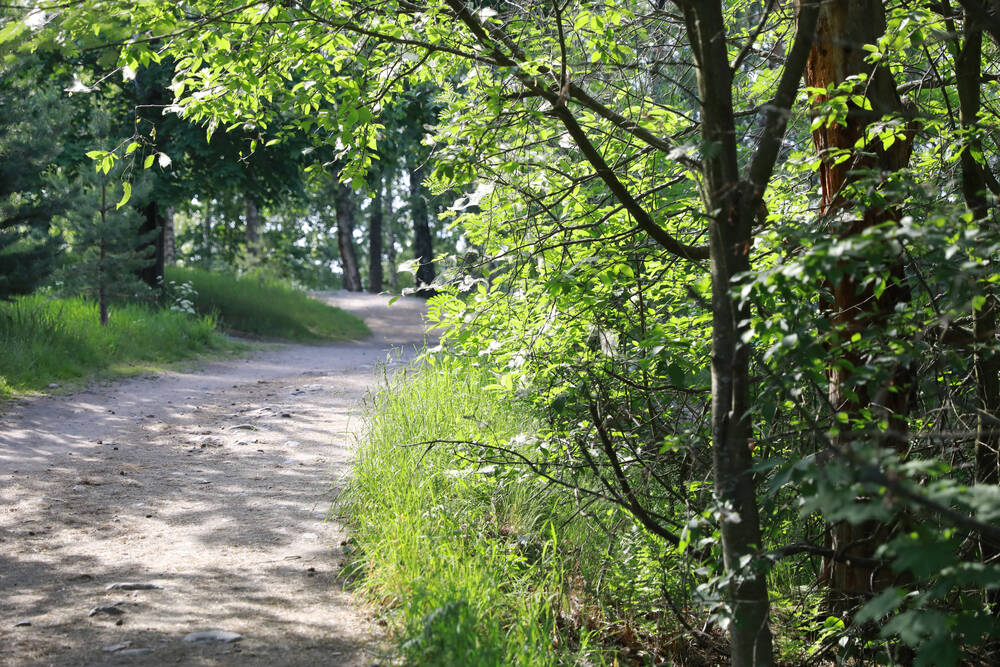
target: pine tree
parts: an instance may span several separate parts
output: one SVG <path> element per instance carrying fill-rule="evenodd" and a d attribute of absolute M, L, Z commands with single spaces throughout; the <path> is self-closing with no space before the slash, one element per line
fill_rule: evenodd
<path fill-rule="evenodd" d="M 65 289 L 91 295 L 98 301 L 101 323 L 106 325 L 109 317 L 109 304 L 116 299 L 136 298 L 148 294 L 149 290 L 136 275 L 153 262 L 149 236 L 159 231 L 141 233 L 145 218 L 138 210 L 150 188 L 144 180 L 133 184 L 123 180 L 122 163 L 107 171 L 85 168 L 79 176 L 77 201 L 65 218 L 65 233 L 71 253 L 71 260 L 61 276 Z M 107 140 L 110 123 L 106 112 L 96 111 L 91 122 L 92 137 L 104 137 L 103 142 L 110 147 L 114 142 Z M 127 188 L 131 197 L 123 196 Z"/>
<path fill-rule="evenodd" d="M 64 210 L 66 203 L 66 189 L 52 163 L 61 153 L 60 138 L 57 128 L 65 127 L 69 107 L 61 100 L 59 91 L 53 86 L 46 87 L 44 80 L 32 80 L 26 73 L 26 66 L 19 58 L 0 62 L 0 197 L 0 300 L 29 293 L 51 273 L 58 248 L 58 239 L 50 233 L 51 219 Z"/>

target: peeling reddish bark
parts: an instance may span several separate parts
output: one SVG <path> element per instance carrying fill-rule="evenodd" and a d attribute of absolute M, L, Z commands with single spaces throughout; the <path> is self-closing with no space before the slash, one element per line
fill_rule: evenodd
<path fill-rule="evenodd" d="M 845 193 L 845 187 L 875 169 L 887 174 L 905 168 L 909 162 L 915 128 L 907 128 L 907 141 L 897 141 L 887 151 L 879 138 L 857 150 L 870 122 L 886 114 L 897 114 L 905 109 L 890 73 L 884 68 L 867 62 L 863 45 L 876 43 L 887 27 L 883 3 L 872 0 L 829 0 L 822 5 L 815 40 L 806 69 L 806 85 L 829 90 L 857 75 L 867 75 L 863 84 L 859 82 L 852 94 L 865 96 L 872 108 L 869 112 L 852 103 L 845 124 L 822 125 L 813 132 L 814 147 L 822 159 L 819 170 L 821 194 L 821 218 L 830 222 L 832 235 L 847 239 L 875 226 L 900 218 L 893 208 L 860 207 Z M 833 409 L 853 415 L 872 405 L 889 413 L 887 444 L 899 447 L 906 441 L 909 370 L 901 367 L 894 373 L 889 386 L 880 388 L 874 397 L 869 387 L 852 387 L 850 368 L 864 364 L 863 358 L 843 345 L 855 333 L 883 327 L 897 304 L 910 298 L 902 283 L 903 269 L 901 260 L 891 270 L 899 284 L 891 285 L 877 299 L 871 288 L 859 289 L 859 281 L 865 276 L 847 275 L 827 284 L 833 298 L 825 307 L 839 335 L 831 350 L 832 358 L 849 364 L 832 363 L 828 370 L 829 401 Z M 822 577 L 829 589 L 829 599 L 834 610 L 848 609 L 863 595 L 879 588 L 878 572 L 829 559 L 824 563 Z M 849 556 L 870 557 L 887 534 L 886 526 L 839 524 L 830 527 L 829 546 Z M 850 157 L 836 164 L 834 157 L 848 150 Z M 837 444 L 847 444 L 851 434 L 844 433 Z M 817 98 L 817 105 L 828 100 L 826 94 Z"/>

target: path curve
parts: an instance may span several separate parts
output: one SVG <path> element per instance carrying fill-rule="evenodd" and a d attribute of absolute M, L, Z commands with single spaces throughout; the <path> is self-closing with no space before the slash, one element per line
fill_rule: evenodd
<path fill-rule="evenodd" d="M 327 517 L 330 500 L 352 457 L 351 429 L 358 427 L 361 402 L 387 358 L 397 365 L 423 343 L 423 301 L 403 298 L 387 309 L 388 297 L 324 291 L 319 297 L 365 318 L 374 336 L 350 345 L 274 345 L 244 358 L 209 363 L 195 372 L 168 371 L 151 377 L 108 383 L 63 396 L 30 398 L 7 409 L 0 419 L 0 665 L 364 665 L 374 663 L 379 632 L 338 576 L 346 549 L 342 526 Z M 240 642 L 184 642 L 189 633 L 219 630 L 242 635 Z M 122 581 L 163 587 L 144 590 L 106 590 Z"/>

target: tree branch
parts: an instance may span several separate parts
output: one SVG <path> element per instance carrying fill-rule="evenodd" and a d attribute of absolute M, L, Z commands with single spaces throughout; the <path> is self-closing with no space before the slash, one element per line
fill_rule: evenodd
<path fill-rule="evenodd" d="M 981 22 L 982 26 L 991 36 L 998 46 L 1000 46 L 1000 8 L 996 8 L 996 3 L 991 3 L 994 5 L 992 8 L 980 0 L 958 0 L 959 4 L 966 10 L 970 16 Z"/>
<path fill-rule="evenodd" d="M 511 67 L 516 77 L 526 88 L 542 97 L 552 106 L 551 114 L 560 120 L 587 160 L 614 195 L 637 222 L 638 226 L 666 250 L 680 257 L 694 261 L 708 259 L 709 253 L 707 246 L 691 246 L 683 243 L 658 226 L 647 211 L 638 203 L 607 163 L 567 107 L 561 104 L 559 91 L 539 83 L 536 78 L 521 70 L 514 58 L 502 50 L 498 41 L 494 39 L 486 28 L 461 0 L 445 0 L 457 18 L 463 22 L 484 47 L 490 51 L 498 64 Z M 508 46 L 514 50 L 518 47 Z"/>
<path fill-rule="evenodd" d="M 747 180 L 751 187 L 750 195 L 754 198 L 746 205 L 756 208 L 771 177 L 784 136 L 793 103 L 799 87 L 812 45 L 819 12 L 820 0 L 803 0 L 800 8 L 794 43 L 788 57 L 775 95 L 770 104 L 766 106 L 765 127 L 759 146 L 750 163 L 747 174 Z"/>
<path fill-rule="evenodd" d="M 604 450 L 605 454 L 612 466 L 617 483 L 625 495 L 623 504 L 647 529 L 676 546 L 680 543 L 679 537 L 662 526 L 654 518 L 639 502 L 626 476 L 615 451 L 614 445 L 604 427 L 596 406 L 593 401 L 589 401 L 589 407 L 590 413 Z"/>
<path fill-rule="evenodd" d="M 762 554 L 765 558 L 775 561 L 795 555 L 802 554 L 825 557 L 835 561 L 842 562 L 851 567 L 856 567 L 868 569 L 874 569 L 885 566 L 887 562 L 883 560 L 853 556 L 844 553 L 848 548 L 836 550 L 805 542 L 800 542 L 767 551 Z"/>

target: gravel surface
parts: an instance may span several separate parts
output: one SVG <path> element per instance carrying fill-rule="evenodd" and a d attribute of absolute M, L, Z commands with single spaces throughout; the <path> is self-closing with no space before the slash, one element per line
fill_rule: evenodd
<path fill-rule="evenodd" d="M 327 291 L 319 296 L 366 319 L 374 335 L 363 342 L 334 345 L 270 345 L 249 357 L 209 363 L 194 372 L 169 371 L 154 376 L 94 386 L 68 395 L 30 398 L 7 406 L 0 420 L 0 665 L 373 665 L 379 660 L 380 629 L 340 576 L 345 537 L 342 526 L 328 516 L 332 497 L 348 469 L 364 396 L 377 380 L 377 374 L 402 363 L 424 342 L 423 301 L 403 298 L 387 309 L 388 297 Z"/>

